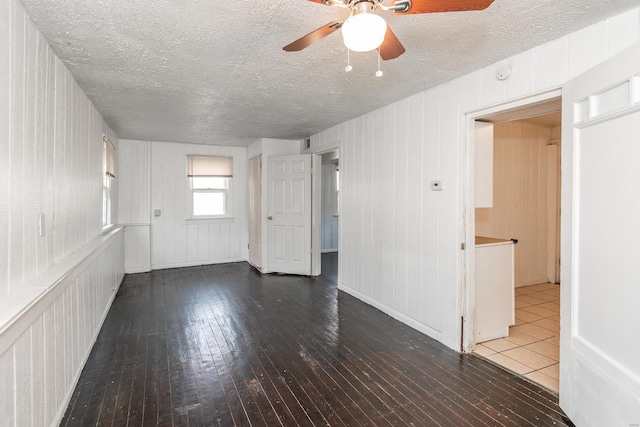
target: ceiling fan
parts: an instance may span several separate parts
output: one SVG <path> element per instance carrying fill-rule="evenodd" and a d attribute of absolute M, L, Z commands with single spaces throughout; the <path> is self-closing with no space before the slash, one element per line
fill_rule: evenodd
<path fill-rule="evenodd" d="M 376 14 L 377 9 L 394 12 L 399 15 L 482 10 L 488 7 L 494 0 L 396 0 L 389 6 L 383 4 L 383 0 L 307 0 L 312 2 L 345 9 L 350 9 L 350 16 L 345 20 L 335 20 L 323 26 L 282 48 L 288 52 L 299 51 L 342 28 L 344 42 L 349 51 L 364 52 L 378 49 L 380 57 L 385 60 L 395 59 L 404 53 L 405 49 L 381 16 Z"/>

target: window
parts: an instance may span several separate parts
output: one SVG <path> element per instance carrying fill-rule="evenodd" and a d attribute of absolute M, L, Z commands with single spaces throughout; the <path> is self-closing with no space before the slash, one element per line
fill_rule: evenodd
<path fill-rule="evenodd" d="M 103 136 L 103 184 L 102 189 L 102 227 L 106 227 L 112 224 L 111 211 L 112 213 L 112 205 L 111 194 L 112 182 L 115 177 L 115 148 L 112 143 L 107 137 Z"/>
<path fill-rule="evenodd" d="M 227 204 L 229 184 L 229 178 L 219 177 L 191 177 L 193 206 L 192 211 L 193 217 L 203 217 L 222 216 L 227 214 Z"/>
<path fill-rule="evenodd" d="M 102 227 L 107 227 L 105 226 L 111 225 L 111 182 L 112 178 L 104 175 L 103 180 L 103 192 L 102 215 Z"/>
<path fill-rule="evenodd" d="M 231 215 L 230 202 L 230 196 L 232 173 L 232 158 L 212 156 L 187 156 L 187 174 L 189 181 L 191 196 L 191 218 L 206 218 L 225 217 Z"/>

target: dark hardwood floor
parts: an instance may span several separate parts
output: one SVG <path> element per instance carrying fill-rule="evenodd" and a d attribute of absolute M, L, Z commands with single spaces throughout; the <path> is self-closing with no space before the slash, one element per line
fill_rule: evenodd
<path fill-rule="evenodd" d="M 336 288 L 337 254 L 323 256 L 323 276 L 318 278 L 259 274 L 246 263 L 238 263 L 156 271 L 126 276 L 75 390 L 61 425 L 75 426 L 273 426 L 277 425 L 520 426 L 571 425 L 557 405 L 557 396 L 478 357 L 458 354 Z"/>

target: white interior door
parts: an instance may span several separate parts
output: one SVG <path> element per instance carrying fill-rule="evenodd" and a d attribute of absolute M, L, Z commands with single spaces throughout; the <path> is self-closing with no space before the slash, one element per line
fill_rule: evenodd
<path fill-rule="evenodd" d="M 563 88 L 562 201 L 561 343 L 560 405 L 577 426 L 627 426 L 640 424 L 640 281 L 638 272 L 640 232 L 640 85 L 640 44 L 628 50 L 571 81 Z"/>
<path fill-rule="evenodd" d="M 268 158 L 267 222 L 267 266 L 269 271 L 274 272 L 308 275 L 311 273 L 311 155 L 272 156 Z"/>

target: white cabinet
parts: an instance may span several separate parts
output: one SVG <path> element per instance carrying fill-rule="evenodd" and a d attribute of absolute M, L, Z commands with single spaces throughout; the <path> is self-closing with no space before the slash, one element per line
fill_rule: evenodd
<path fill-rule="evenodd" d="M 494 133 L 493 124 L 476 121 L 475 124 L 475 182 L 475 208 L 489 208 L 493 206 L 493 145 Z"/>
<path fill-rule="evenodd" d="M 487 341 L 508 336 L 509 332 L 509 326 L 515 324 L 514 289 L 514 243 L 510 240 L 476 237 L 476 282 L 475 327 L 476 343 Z"/>

